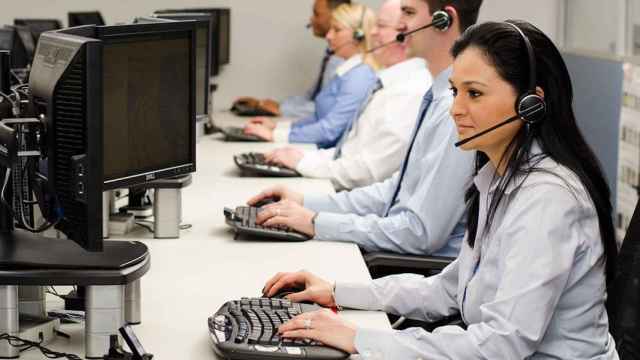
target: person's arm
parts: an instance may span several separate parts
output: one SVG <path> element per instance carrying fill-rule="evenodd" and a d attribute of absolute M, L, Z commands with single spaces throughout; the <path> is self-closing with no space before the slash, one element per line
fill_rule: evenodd
<path fill-rule="evenodd" d="M 338 214 L 321 211 L 316 218 L 315 239 L 354 242 L 368 251 L 383 251 L 423 255 L 435 253 L 446 245 L 453 230 L 465 212 L 464 193 L 471 180 L 474 154 L 470 152 L 464 152 L 454 147 L 457 137 L 454 125 L 446 112 L 445 106 L 440 106 L 437 113 L 424 120 L 423 128 L 418 135 L 424 137 L 423 143 L 427 148 L 414 148 L 420 158 L 409 165 L 414 167 L 403 181 L 419 183 L 410 198 L 393 206 L 388 216 L 384 216 L 384 212 L 370 212 L 365 217 L 358 214 Z M 358 190 L 342 195 L 341 203 L 349 203 L 352 193 L 358 194 Z M 388 203 L 395 189 L 385 192 L 384 200 Z M 359 202 L 377 201 L 364 198 Z"/>
<path fill-rule="evenodd" d="M 357 331 L 355 342 L 356 349 L 367 359 L 375 359 L 374 355 L 384 359 L 405 359 L 421 357 L 435 359 L 525 359 L 535 353 L 548 328 L 558 302 L 566 287 L 577 256 L 590 256 L 595 263 L 601 260 L 596 249 L 584 249 L 582 240 L 593 236 L 586 235 L 582 221 L 585 217 L 585 209 L 577 205 L 575 197 L 566 188 L 559 186 L 534 189 L 518 196 L 527 196 L 514 211 L 509 212 L 500 225 L 499 231 L 508 233 L 500 243 L 500 248 L 495 255 L 500 257 L 500 283 L 495 297 L 480 306 L 481 322 L 469 325 L 466 330 L 447 327 L 429 333 L 421 329 L 410 329 L 403 331 L 372 330 L 362 329 Z M 604 271 L 602 266 L 596 266 L 593 271 Z M 595 284 L 593 291 L 605 286 Z M 430 308 L 429 301 L 424 300 L 424 306 Z M 410 293 L 403 294 L 412 297 Z"/>
<path fill-rule="evenodd" d="M 421 101 L 421 96 L 410 96 L 405 93 L 399 93 L 372 100 L 371 107 L 356 121 L 368 123 L 359 124 L 366 132 L 367 139 L 358 139 L 359 146 L 358 151 L 347 151 L 348 141 L 343 149 L 343 155 L 338 159 L 328 158 L 323 161 L 310 161 L 311 159 L 301 161 L 295 169 L 304 176 L 319 178 L 329 178 L 337 189 L 351 189 L 371 184 L 386 179 L 398 170 L 406 153 L 411 133 L 408 129 L 414 128 Z"/>
<path fill-rule="evenodd" d="M 444 317 L 458 313 L 457 291 L 458 281 L 458 262 L 456 259 L 440 273 L 434 276 L 429 277 L 413 274 L 394 275 L 374 280 L 368 283 L 348 283 L 337 281 L 335 287 L 335 304 L 348 308 L 367 310 L 380 310 L 388 313 L 405 316 L 412 319 L 430 322 L 436 321 Z"/>
<path fill-rule="evenodd" d="M 298 119 L 312 116 L 315 112 L 315 103 L 310 99 L 308 95 L 303 96 L 298 95 L 296 96 L 292 96 L 287 98 L 280 103 L 280 109 L 282 116 L 290 118 L 294 118 Z"/>
<path fill-rule="evenodd" d="M 342 77 L 333 79 L 341 82 L 338 93 L 336 95 L 336 102 L 329 112 L 323 117 L 318 119 L 312 123 L 306 123 L 296 122 L 292 124 L 289 134 L 289 143 L 313 143 L 323 148 L 334 147 L 340 137 L 349 123 L 356 115 L 363 101 L 365 101 L 369 89 L 375 81 L 375 77 L 369 68 L 360 67 L 352 70 Z"/>
<path fill-rule="evenodd" d="M 396 172 L 392 177 L 382 182 L 376 183 L 372 185 L 348 191 L 339 192 L 335 194 L 305 194 L 304 199 L 303 206 L 308 208 L 316 212 L 323 212 L 360 215 L 375 214 L 382 216 L 395 189 L 400 174 Z"/>

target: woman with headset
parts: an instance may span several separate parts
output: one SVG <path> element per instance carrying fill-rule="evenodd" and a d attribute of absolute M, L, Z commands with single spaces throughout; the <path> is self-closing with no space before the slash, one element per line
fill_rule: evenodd
<path fill-rule="evenodd" d="M 367 54 L 367 50 L 371 47 L 372 42 L 370 32 L 375 22 L 375 15 L 372 10 L 361 4 L 344 4 L 333 10 L 330 30 L 326 36 L 330 48 L 335 55 L 346 60 L 338 69 L 328 86 L 324 87 L 315 99 L 316 109 L 315 113 L 308 117 L 300 119 L 294 122 L 288 132 L 287 139 L 279 139 L 294 143 L 313 143 L 322 148 L 329 148 L 335 146 L 349 123 L 356 116 L 361 104 L 366 98 L 370 89 L 377 80 L 375 73 L 377 66 L 371 55 Z M 257 136 L 268 141 L 274 141 L 282 131 L 276 131 L 276 124 L 267 118 L 255 118 L 245 128 L 245 133 Z"/>
<path fill-rule="evenodd" d="M 477 150 L 475 176 L 467 191 L 468 227 L 460 256 L 438 275 L 428 278 L 411 275 L 391 276 L 363 284 L 330 283 L 307 272 L 280 273 L 267 282 L 263 293 L 269 297 L 284 287 L 305 285 L 305 290 L 288 296 L 293 301 L 310 300 L 327 307 L 340 306 L 362 309 L 381 310 L 419 320 L 434 321 L 459 313 L 467 327 L 443 326 L 429 333 L 417 327 L 401 331 L 359 329 L 327 310 L 301 315 L 278 329 L 284 337 L 311 338 L 352 353 L 359 353 L 366 359 L 619 359 L 611 336 L 605 304 L 614 273 L 617 249 L 614 234 L 609 190 L 597 160 L 578 129 L 573 111 L 571 79 L 561 55 L 550 39 L 532 25 L 522 22 L 490 22 L 469 28 L 452 48 L 454 63 L 450 84 L 455 98 L 451 111 L 464 150 Z"/>

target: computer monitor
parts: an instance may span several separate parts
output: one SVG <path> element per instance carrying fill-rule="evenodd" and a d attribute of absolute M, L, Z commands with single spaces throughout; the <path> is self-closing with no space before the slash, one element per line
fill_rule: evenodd
<path fill-rule="evenodd" d="M 68 27 L 74 27 L 86 25 L 106 25 L 104 19 L 99 11 L 93 11 L 89 12 L 68 12 Z"/>
<path fill-rule="evenodd" d="M 211 46 L 210 36 L 212 23 L 212 18 L 210 14 L 204 13 L 170 13 L 168 14 L 159 14 L 154 17 L 137 18 L 135 22 L 153 22 L 169 20 L 170 21 L 195 21 L 196 27 L 196 107 L 197 117 L 206 117 L 209 113 L 209 99 L 210 93 L 209 89 L 210 81 L 210 68 Z"/>
<path fill-rule="evenodd" d="M 43 32 L 61 29 L 62 27 L 61 22 L 56 19 L 48 19 L 25 18 L 21 19 L 14 19 L 14 25 L 27 26 L 31 31 L 34 42 L 37 44 L 38 40 L 40 36 Z"/>
<path fill-rule="evenodd" d="M 183 13 L 187 12 L 192 13 L 210 13 L 213 17 L 213 27 L 211 36 L 213 49 L 212 52 L 213 55 L 211 63 L 211 72 L 213 76 L 217 76 L 219 73 L 221 65 L 229 64 L 230 60 L 230 34 L 231 18 L 230 9 L 226 8 L 187 8 L 185 9 L 165 9 L 156 11 L 156 14 L 173 13 Z"/>
<path fill-rule="evenodd" d="M 16 27 L 12 26 L 6 26 L 0 29 L 0 50 L 7 50 L 11 52 L 11 68 L 13 69 L 26 68 L 31 62 L 32 58 L 32 54 L 29 53 Z"/>
<path fill-rule="evenodd" d="M 58 200 L 62 217 L 55 226 L 87 250 L 102 251 L 102 195 L 104 190 L 137 185 L 156 179 L 189 173 L 195 170 L 195 25 L 188 22 L 170 23 L 79 27 L 43 34 L 37 49 L 30 77 L 30 85 L 35 105 L 47 119 L 47 135 L 48 180 Z"/>

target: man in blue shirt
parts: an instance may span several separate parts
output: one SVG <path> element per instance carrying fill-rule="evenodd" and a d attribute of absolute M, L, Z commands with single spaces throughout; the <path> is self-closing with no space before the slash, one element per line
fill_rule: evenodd
<path fill-rule="evenodd" d="M 263 198 L 276 197 L 282 201 L 267 206 L 258 217 L 258 223 L 266 226 L 283 225 L 312 236 L 316 239 L 355 242 L 367 251 L 389 251 L 399 253 L 457 256 L 465 229 L 464 217 L 465 207 L 464 195 L 473 173 L 474 153 L 458 150 L 454 145 L 458 138 L 456 127 L 449 114 L 453 98 L 448 82 L 453 60 L 449 51 L 453 43 L 466 28 L 476 22 L 482 0 L 403 0 L 403 17 L 401 31 L 406 32 L 431 23 L 436 10 L 446 10 L 452 21 L 451 26 L 433 27 L 415 33 L 407 38 L 411 53 L 425 59 L 433 76 L 433 85 L 424 97 L 423 102 L 409 148 L 400 171 L 386 181 L 352 191 L 329 195 L 302 195 L 282 187 L 269 189 L 250 200 L 249 205 Z"/>

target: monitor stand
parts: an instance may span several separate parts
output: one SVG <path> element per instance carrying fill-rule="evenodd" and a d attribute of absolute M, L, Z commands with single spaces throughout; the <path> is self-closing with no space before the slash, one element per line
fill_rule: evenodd
<path fill-rule="evenodd" d="M 139 323 L 140 308 L 140 279 L 150 268 L 150 256 L 147 248 L 143 243 L 132 241 L 103 241 L 104 248 L 102 252 L 87 252 L 72 241 L 47 238 L 21 230 L 16 230 L 12 232 L 0 234 L 0 332 L 18 336 L 20 329 L 18 286 L 78 285 L 86 287 L 85 353 L 87 358 L 100 359 L 108 352 L 110 335 L 118 334 L 118 329 L 128 321 L 127 316 L 137 315 Z M 20 354 L 18 349 L 3 341 L 0 345 L 0 358 L 18 358 Z M 137 308 L 128 310 L 128 306 Z"/>

